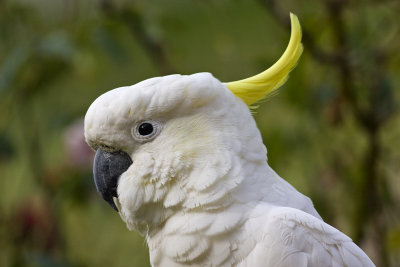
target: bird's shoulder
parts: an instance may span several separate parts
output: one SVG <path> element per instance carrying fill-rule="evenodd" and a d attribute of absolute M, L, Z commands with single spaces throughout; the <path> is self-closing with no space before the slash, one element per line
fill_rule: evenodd
<path fill-rule="evenodd" d="M 300 210 L 288 207 L 279 207 L 271 208 L 270 206 L 265 208 L 261 205 L 255 209 L 254 216 L 250 217 L 247 230 L 257 233 L 255 246 L 246 258 L 242 260 L 240 266 L 375 266 L 368 257 L 349 237 L 320 219 Z M 267 211 L 262 216 L 263 210 Z"/>

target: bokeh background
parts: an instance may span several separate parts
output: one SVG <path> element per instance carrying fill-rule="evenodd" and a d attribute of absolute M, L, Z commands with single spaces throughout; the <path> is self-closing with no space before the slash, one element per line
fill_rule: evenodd
<path fill-rule="evenodd" d="M 260 72 L 276 61 L 285 49 L 290 33 L 289 12 L 297 13 L 303 28 L 305 50 L 299 64 L 278 94 L 260 104 L 255 116 L 268 149 L 269 163 L 280 175 L 313 200 L 317 209 L 325 220 L 348 235 L 369 254 L 378 266 L 400 266 L 400 118 L 398 106 L 400 99 L 400 2 L 395 0 L 192 0 L 125 1 L 121 0 L 0 0 L 0 266 L 149 266 L 147 247 L 143 237 L 134 232 L 129 232 L 117 214 L 96 194 L 91 171 L 93 153 L 84 142 L 82 120 L 88 107 L 97 96 L 115 87 L 133 84 L 150 77 L 174 73 L 189 74 L 206 71 L 223 81 L 237 80 Z"/>

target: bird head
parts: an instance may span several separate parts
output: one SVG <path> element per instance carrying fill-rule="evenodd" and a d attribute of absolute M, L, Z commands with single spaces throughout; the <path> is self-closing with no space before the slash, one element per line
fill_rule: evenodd
<path fill-rule="evenodd" d="M 103 198 L 119 213 L 129 228 L 145 233 L 152 227 L 157 227 L 173 214 L 182 210 L 204 209 L 211 210 L 230 204 L 232 193 L 245 177 L 243 165 L 252 163 L 266 162 L 266 151 L 257 128 L 248 107 L 279 87 L 286 81 L 289 72 L 295 65 L 302 52 L 300 25 L 296 17 L 291 14 L 292 26 L 292 34 L 288 47 L 280 59 L 269 69 L 253 77 L 224 84 L 207 72 L 190 75 L 172 75 L 148 79 L 132 86 L 118 88 L 105 93 L 95 100 L 89 108 L 85 117 L 85 137 L 87 142 L 96 152 L 93 169 L 96 188 Z"/>

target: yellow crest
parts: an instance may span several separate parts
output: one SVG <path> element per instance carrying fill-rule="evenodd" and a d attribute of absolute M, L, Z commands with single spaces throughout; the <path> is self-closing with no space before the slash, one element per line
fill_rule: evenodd
<path fill-rule="evenodd" d="M 261 73 L 246 79 L 232 82 L 224 83 L 231 92 L 236 96 L 240 98 L 248 105 L 250 105 L 262 99 L 285 83 L 288 77 L 289 72 L 293 69 L 302 53 L 303 49 L 301 42 L 301 38 L 302 36 L 300 24 L 296 15 L 290 13 L 291 25 L 291 35 L 289 43 L 285 51 L 281 57 L 273 66 Z"/>

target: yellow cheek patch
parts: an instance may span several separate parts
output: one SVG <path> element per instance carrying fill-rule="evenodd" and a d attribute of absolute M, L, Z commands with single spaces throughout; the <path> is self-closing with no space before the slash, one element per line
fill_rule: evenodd
<path fill-rule="evenodd" d="M 237 81 L 225 83 L 228 89 L 236 96 L 240 98 L 248 105 L 250 105 L 264 98 L 269 94 L 283 85 L 286 81 L 290 72 L 295 66 L 303 51 L 303 46 L 301 42 L 302 34 L 300 24 L 296 15 L 290 13 L 291 25 L 291 35 L 289 43 L 285 51 L 279 60 L 271 67 L 263 72 L 252 77 Z"/>

